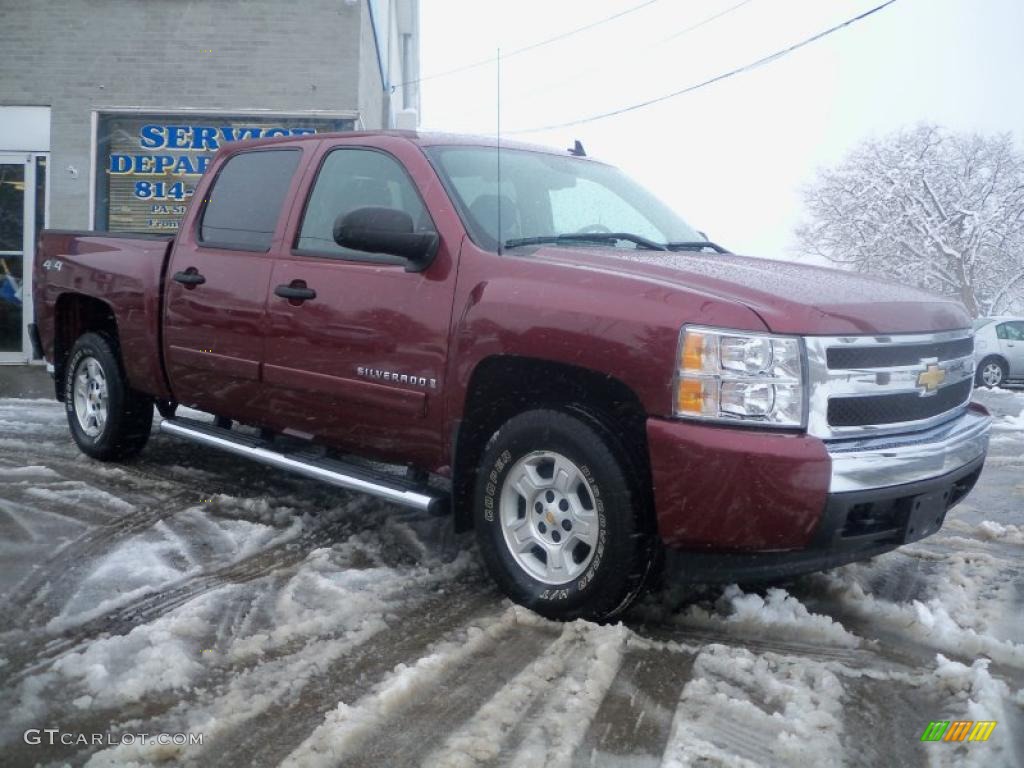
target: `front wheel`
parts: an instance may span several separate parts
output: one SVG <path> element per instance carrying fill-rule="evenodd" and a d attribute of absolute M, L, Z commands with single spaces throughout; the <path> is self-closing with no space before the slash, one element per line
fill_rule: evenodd
<path fill-rule="evenodd" d="M 148 439 L 151 429 L 153 409 L 152 399 L 131 389 L 126 380 L 112 341 L 100 333 L 86 333 L 78 339 L 71 351 L 65 370 L 64 400 L 71 434 L 78 447 L 88 455 L 103 461 L 123 460 L 132 457 L 141 451 Z"/>
<path fill-rule="evenodd" d="M 1005 365 L 999 358 L 993 357 L 989 357 L 984 359 L 978 367 L 976 384 L 979 386 L 984 386 L 992 388 L 1001 386 L 1008 373 Z"/>
<path fill-rule="evenodd" d="M 474 497 L 474 524 L 482 555 L 493 578 L 511 599 L 547 617 L 562 620 L 578 618 L 604 620 L 624 611 L 641 590 L 652 559 L 651 537 L 644 532 L 642 509 L 616 445 L 589 424 L 562 411 L 538 410 L 517 415 L 502 426 L 489 443 L 479 470 Z"/>

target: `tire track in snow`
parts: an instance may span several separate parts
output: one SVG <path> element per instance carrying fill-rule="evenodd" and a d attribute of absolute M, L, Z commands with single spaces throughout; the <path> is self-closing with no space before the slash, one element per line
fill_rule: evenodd
<path fill-rule="evenodd" d="M 652 647 L 661 647 L 678 652 L 694 653 L 704 646 L 712 644 L 719 644 L 737 648 L 743 648 L 759 653 L 772 653 L 795 656 L 821 662 L 836 661 L 854 665 L 861 664 L 870 665 L 875 658 L 869 649 L 857 648 L 831 647 L 823 642 L 816 644 L 783 638 L 771 637 L 771 627 L 764 627 L 760 636 L 754 637 L 748 628 L 736 627 L 723 623 L 717 629 L 682 626 L 673 624 L 632 626 L 640 641 L 647 643 Z"/>
<path fill-rule="evenodd" d="M 585 633 L 586 641 L 579 652 L 571 655 L 560 678 L 533 705 L 513 730 L 508 740 L 511 748 L 491 763 L 516 768 L 532 768 L 538 765 L 556 768 L 571 765 L 576 752 L 620 668 L 626 643 L 632 633 L 623 625 L 604 626 L 578 622 Z"/>
<path fill-rule="evenodd" d="M 291 690 L 251 716 L 240 719 L 216 739 L 217 753 L 231 756 L 223 759 L 223 764 L 255 768 L 278 765 L 324 722 L 325 717 L 342 702 L 357 701 L 398 665 L 412 665 L 443 637 L 491 614 L 497 596 L 479 593 L 472 585 L 456 582 L 442 592 L 431 595 L 384 618 L 383 623 L 344 652 L 318 666 L 316 675 L 299 688 Z M 208 765 L 209 754 L 201 751 L 189 759 L 190 765 Z M 294 662 L 284 658 L 290 668 Z"/>
<path fill-rule="evenodd" d="M 41 627 L 59 613 L 59 605 L 55 614 L 52 606 L 40 605 L 40 600 L 51 595 L 70 595 L 86 574 L 94 568 L 98 560 L 109 553 L 111 549 L 157 523 L 182 511 L 193 504 L 183 504 L 186 497 L 195 495 L 182 491 L 149 505 L 136 507 L 134 511 L 109 520 L 89 529 L 33 567 L 32 571 L 4 597 L 0 615 L 0 626 L 17 626 L 20 631 Z"/>
<path fill-rule="evenodd" d="M 35 674 L 65 655 L 89 643 L 96 635 L 125 634 L 225 584 L 238 584 L 250 582 L 271 572 L 298 564 L 313 548 L 337 539 L 347 526 L 342 520 L 307 532 L 297 539 L 279 536 L 274 539 L 272 544 L 236 561 L 197 573 L 172 586 L 167 586 L 120 605 L 110 611 L 89 619 L 51 639 L 39 638 L 40 634 L 48 636 L 44 629 L 26 635 L 26 641 L 17 645 L 28 649 L 28 653 L 14 652 L 7 657 L 8 664 L 0 668 L 0 684 L 16 683 L 28 675 Z"/>
<path fill-rule="evenodd" d="M 256 654 L 243 637 L 239 645 L 229 642 L 214 650 L 201 674 L 185 689 L 143 700 L 144 712 L 109 710 L 111 724 L 129 718 L 124 729 L 158 732 L 204 732 L 206 746 L 171 749 L 120 746 L 97 753 L 89 765 L 162 764 L 171 759 L 177 765 L 223 765 L 246 766 L 275 765 L 324 721 L 324 715 L 337 705 L 340 692 L 355 700 L 400 662 L 413 662 L 431 642 L 495 611 L 495 597 L 481 594 L 465 576 L 475 565 L 466 559 L 437 569 L 418 568 L 416 573 L 394 570 L 384 574 L 368 594 L 358 585 L 350 598 L 359 604 L 322 633 L 309 628 L 291 641 L 261 646 Z M 268 577 L 276 585 L 274 598 L 283 598 L 287 589 L 279 583 L 280 572 Z M 77 754 L 75 762 L 83 762 L 95 749 L 86 749 Z M 228 608 L 229 622 L 236 623 L 239 611 Z M 254 604 L 252 593 L 239 596 L 246 605 Z M 84 732 L 76 722 L 64 725 L 65 729 Z M 210 629 L 216 638 L 220 628 L 215 622 Z M 302 584 L 301 573 L 293 577 Z M 202 647 L 214 645 L 204 639 Z"/>
<path fill-rule="evenodd" d="M 396 768 L 421 765 L 422 756 L 447 735 L 470 719 L 508 680 L 521 672 L 526 666 L 549 653 L 558 637 L 558 626 L 531 622 L 506 628 L 502 634 L 468 654 L 457 648 L 451 652 L 451 658 L 440 657 L 437 670 L 431 670 L 423 677 L 444 676 L 432 684 L 419 683 L 424 689 L 419 696 L 414 688 L 410 702 L 393 710 L 385 708 L 386 716 L 372 728 L 355 753 L 344 759 L 345 768 L 377 768 L 384 765 Z"/>
<path fill-rule="evenodd" d="M 753 766 L 768 765 L 805 765 L 838 766 L 840 757 L 839 736 L 843 729 L 842 710 L 843 685 L 839 677 L 824 664 L 770 654 L 759 656 L 748 651 L 721 645 L 711 645 L 701 650 L 694 660 L 691 679 L 682 690 L 662 764 L 666 768 L 710 764 Z"/>
<path fill-rule="evenodd" d="M 500 755 L 515 725 L 520 722 L 535 703 L 548 692 L 556 679 L 563 673 L 571 655 L 580 652 L 586 640 L 578 624 L 564 624 L 561 633 L 551 646 L 510 680 L 423 760 L 424 765 L 452 768 L 469 768 L 495 759 Z"/>
<path fill-rule="evenodd" d="M 615 768 L 626 763 L 633 768 L 660 765 L 664 749 L 670 737 L 674 714 L 682 688 L 690 678 L 694 655 L 658 649 L 627 648 L 621 667 L 587 731 L 573 761 L 575 768 Z"/>
<path fill-rule="evenodd" d="M 845 694 L 843 700 L 843 732 L 840 736 L 844 754 L 856 756 L 859 765 L 898 765 L 902 768 L 915 768 L 929 765 L 928 756 L 918 738 L 929 720 L 938 718 L 948 702 L 945 698 L 918 685 L 910 685 L 899 681 L 862 677 L 844 679 Z M 908 714 L 920 719 L 919 732 L 908 731 Z"/>
<path fill-rule="evenodd" d="M 436 746 L 450 733 L 468 721 L 504 684 L 530 664 L 550 652 L 559 635 L 559 626 L 529 618 L 525 624 L 516 620 L 523 613 L 517 608 L 508 608 L 502 618 L 475 637 L 470 633 L 465 642 L 447 647 L 421 658 L 406 670 L 400 670 L 367 701 L 355 703 L 344 722 L 352 725 L 342 748 L 335 754 L 347 768 L 370 768 L 420 765 L 424 753 Z M 334 724 L 328 715 L 329 743 L 338 738 L 330 732 Z"/>

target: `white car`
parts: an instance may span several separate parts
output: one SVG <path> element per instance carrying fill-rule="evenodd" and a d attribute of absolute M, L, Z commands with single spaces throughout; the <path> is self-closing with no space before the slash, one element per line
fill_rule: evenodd
<path fill-rule="evenodd" d="M 974 322 L 975 340 L 976 383 L 980 386 L 994 387 L 1015 383 L 1024 384 L 1024 318 L 1002 316 L 1004 317 L 980 318 Z"/>

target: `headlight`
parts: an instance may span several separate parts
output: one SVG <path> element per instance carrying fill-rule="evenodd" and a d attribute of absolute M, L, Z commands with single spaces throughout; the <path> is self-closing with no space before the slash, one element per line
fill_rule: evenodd
<path fill-rule="evenodd" d="M 779 336 L 718 330 L 691 326 L 681 331 L 673 413 L 678 417 L 757 424 L 775 427 L 803 427 L 804 421 L 803 350 L 800 337 Z"/>

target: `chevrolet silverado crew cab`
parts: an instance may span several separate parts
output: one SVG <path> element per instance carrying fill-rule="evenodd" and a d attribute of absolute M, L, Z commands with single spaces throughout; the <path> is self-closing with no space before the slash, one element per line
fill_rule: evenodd
<path fill-rule="evenodd" d="M 615 168 L 583 156 L 579 146 L 568 152 L 463 137 L 387 132 L 305 136 L 234 143 L 215 155 L 174 237 L 136 237 L 100 232 L 44 231 L 35 270 L 36 342 L 52 369 L 74 440 L 84 453 L 101 460 L 125 460 L 144 448 L 157 408 L 161 432 L 421 510 L 452 512 L 458 529 L 474 528 L 488 571 L 512 599 L 555 619 L 614 617 L 635 598 L 658 565 L 697 581 L 773 579 L 865 558 L 932 534 L 977 481 L 987 451 L 989 415 L 970 401 L 975 370 L 971 319 L 959 303 L 867 277 L 804 265 L 739 257 L 713 244 Z M 179 404 L 214 415 L 204 422 L 175 413 Z"/>

